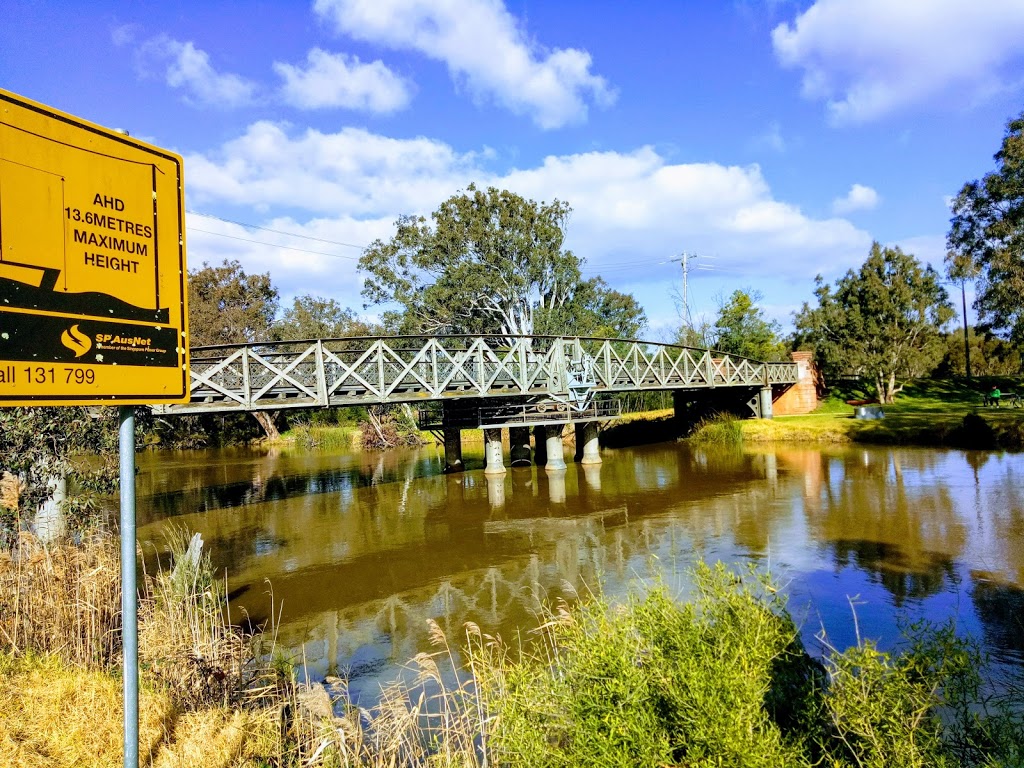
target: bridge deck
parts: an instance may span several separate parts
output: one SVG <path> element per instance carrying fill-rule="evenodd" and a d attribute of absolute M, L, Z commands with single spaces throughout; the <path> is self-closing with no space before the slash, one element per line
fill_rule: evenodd
<path fill-rule="evenodd" d="M 366 337 L 194 348 L 191 354 L 191 400 L 188 404 L 157 406 L 156 411 L 171 414 L 228 412 L 430 401 L 457 398 L 525 397 L 538 401 L 555 401 L 581 408 L 593 394 L 645 390 L 704 389 L 720 387 L 785 386 L 796 382 L 797 364 L 784 362 L 762 362 L 710 350 L 638 341 L 573 337 L 520 337 L 502 338 L 449 336 L 441 337 Z"/>

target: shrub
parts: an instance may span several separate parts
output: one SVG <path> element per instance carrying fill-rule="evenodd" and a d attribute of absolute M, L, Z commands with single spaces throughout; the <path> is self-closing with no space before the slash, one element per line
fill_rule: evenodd
<path fill-rule="evenodd" d="M 692 443 L 707 444 L 740 445 L 743 441 L 743 431 L 739 420 L 731 414 L 722 413 L 702 420 L 696 425 L 689 439 Z"/>

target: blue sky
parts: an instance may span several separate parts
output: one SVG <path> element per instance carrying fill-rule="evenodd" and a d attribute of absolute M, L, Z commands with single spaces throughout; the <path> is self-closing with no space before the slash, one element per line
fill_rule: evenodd
<path fill-rule="evenodd" d="M 792 312 L 811 297 L 815 273 L 832 280 L 864 259 L 872 239 L 899 245 L 941 268 L 950 199 L 964 182 L 990 171 L 1007 120 L 1024 110 L 1024 3 L 1019 0 L 874 0 L 646 2 L 487 0 L 339 0 L 194 3 L 6 0 L 0 31 L 0 87 L 180 152 L 185 157 L 189 264 L 237 259 L 250 271 L 269 271 L 284 300 L 305 292 L 329 296 L 362 312 L 356 247 L 390 235 L 397 215 L 428 212 L 469 183 L 505 187 L 537 200 L 564 199 L 574 206 L 566 243 L 616 289 L 632 292 L 648 310 L 651 338 L 664 337 L 678 321 L 679 253 L 699 254 L 690 282 L 694 315 L 713 316 L 717 299 L 740 287 L 761 290 L 766 310 L 788 327 Z"/>

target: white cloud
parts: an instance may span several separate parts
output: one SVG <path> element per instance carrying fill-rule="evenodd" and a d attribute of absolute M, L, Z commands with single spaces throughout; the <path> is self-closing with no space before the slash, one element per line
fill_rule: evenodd
<path fill-rule="evenodd" d="M 574 48 L 546 50 L 530 39 L 522 27 L 499 0 L 314 0 L 314 12 L 333 23 L 337 30 L 354 38 L 400 49 L 413 50 L 445 63 L 454 78 L 467 86 L 474 96 L 481 99 L 488 97 L 517 114 L 528 114 L 540 128 L 550 129 L 586 119 L 589 102 L 605 107 L 614 101 L 616 95 L 604 78 L 591 72 L 592 59 L 588 52 Z"/>
<path fill-rule="evenodd" d="M 302 109 L 317 109 L 338 107 L 382 113 L 394 112 L 407 106 L 410 99 L 410 85 L 379 60 L 369 63 L 362 63 L 358 57 L 331 53 L 315 47 L 308 54 L 306 68 L 280 62 L 274 62 L 274 70 L 285 80 L 281 93 L 286 102 Z"/>
<path fill-rule="evenodd" d="M 973 101 L 1015 84 L 1024 56 L 1024 4 L 1019 0 L 987 0 L 980 2 L 953 0 L 819 0 L 790 23 L 782 23 L 771 32 L 776 56 L 784 66 L 803 70 L 803 94 L 809 98 L 826 100 L 829 115 L 835 123 L 870 121 L 911 105 L 920 105 L 939 97 Z"/>
<path fill-rule="evenodd" d="M 210 63 L 209 55 L 204 51 L 196 48 L 192 42 L 182 42 L 163 35 L 149 40 L 141 46 L 138 52 L 143 66 L 154 64 L 165 66 L 164 75 L 167 84 L 173 88 L 180 88 L 185 92 L 187 100 L 203 105 L 225 107 L 243 106 L 252 102 L 257 90 L 256 84 L 236 74 L 217 72 Z"/>
<path fill-rule="evenodd" d="M 880 195 L 872 188 L 855 182 L 844 197 L 835 199 L 832 204 L 833 214 L 844 215 L 861 210 L 869 210 L 874 208 L 880 203 Z"/>
<path fill-rule="evenodd" d="M 477 176 L 474 154 L 459 154 L 445 143 L 427 138 L 395 139 L 355 128 L 345 128 L 336 133 L 325 133 L 312 129 L 291 136 L 282 125 L 262 120 L 250 126 L 244 135 L 225 144 L 213 157 L 195 155 L 188 158 L 190 193 L 198 202 L 219 201 L 258 207 L 284 206 L 317 214 L 348 214 L 359 217 L 432 210 L 434 205 Z"/>
<path fill-rule="evenodd" d="M 744 284 L 764 280 L 809 282 L 815 273 L 836 274 L 865 258 L 872 237 L 842 218 L 813 219 L 795 205 L 775 199 L 758 166 L 726 166 L 713 163 L 671 163 L 650 146 L 627 152 L 595 152 L 548 157 L 535 167 L 496 172 L 488 168 L 492 161 L 488 152 L 460 152 L 445 143 L 428 138 L 394 139 L 351 127 L 332 134 L 315 131 L 291 132 L 282 125 L 261 121 L 211 154 L 187 156 L 190 203 L 200 212 L 225 203 L 263 213 L 285 210 L 292 217 L 276 227 L 257 215 L 238 217 L 281 230 L 360 245 L 393 235 L 393 223 L 400 214 L 429 214 L 446 198 L 473 182 L 507 188 L 535 200 L 563 199 L 574 206 L 566 246 L 588 260 L 588 274 L 603 274 L 613 286 L 630 291 L 638 285 L 667 303 L 667 285 L 677 278 L 678 268 L 665 260 L 682 249 L 719 255 L 716 265 Z M 239 258 L 249 269 L 271 272 L 284 295 L 310 292 L 333 296 L 344 304 L 359 306 L 361 281 L 354 273 L 354 261 L 257 245 L 204 234 L 189 236 L 190 262 Z M 223 232 L 318 251 L 354 255 L 352 249 L 237 229 Z M 210 222 L 196 219 L 196 226 L 209 231 Z M 641 290 L 637 297 L 652 306 Z"/>

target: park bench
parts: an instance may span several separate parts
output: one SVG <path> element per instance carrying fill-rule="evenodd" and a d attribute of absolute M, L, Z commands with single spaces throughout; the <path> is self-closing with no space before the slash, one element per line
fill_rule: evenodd
<path fill-rule="evenodd" d="M 1008 406 L 1017 408 L 1024 407 L 1024 398 L 1020 393 L 1010 392 L 1002 392 L 999 398 L 992 398 L 989 393 L 983 393 L 983 406 L 999 407 L 1001 403 L 1005 402 Z"/>

